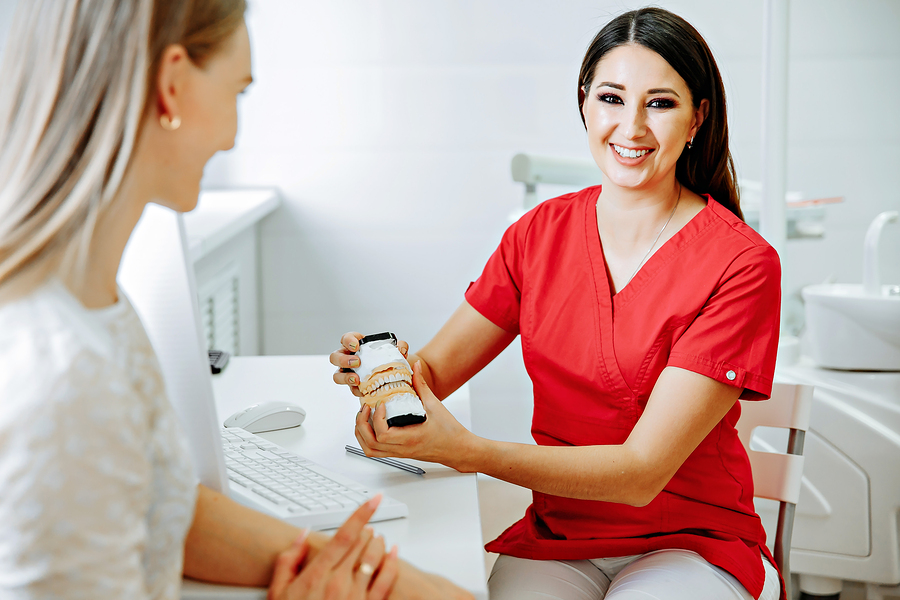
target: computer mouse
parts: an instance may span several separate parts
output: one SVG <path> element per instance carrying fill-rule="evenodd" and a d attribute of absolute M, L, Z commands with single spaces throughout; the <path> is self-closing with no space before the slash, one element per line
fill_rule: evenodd
<path fill-rule="evenodd" d="M 258 433 L 291 428 L 301 425 L 306 416 L 306 411 L 299 406 L 282 402 L 270 402 L 259 404 L 255 404 L 230 416 L 224 423 L 225 428 L 241 428 L 252 433 Z"/>

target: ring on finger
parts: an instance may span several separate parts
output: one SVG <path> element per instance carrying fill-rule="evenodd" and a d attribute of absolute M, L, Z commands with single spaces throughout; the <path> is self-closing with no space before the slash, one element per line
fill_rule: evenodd
<path fill-rule="evenodd" d="M 364 575 L 364 576 L 369 577 L 374 573 L 375 569 L 371 564 L 363 562 L 359 566 L 358 571 Z"/>

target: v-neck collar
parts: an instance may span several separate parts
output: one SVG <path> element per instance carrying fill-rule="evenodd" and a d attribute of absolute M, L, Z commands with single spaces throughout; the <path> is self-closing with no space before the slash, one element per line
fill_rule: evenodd
<path fill-rule="evenodd" d="M 596 198 L 602 186 L 596 186 L 597 194 L 588 194 L 585 207 L 586 232 L 589 251 L 592 255 L 592 265 L 599 265 L 601 269 L 599 273 L 594 268 L 594 275 L 598 292 L 617 306 L 628 304 L 653 278 L 656 273 L 673 259 L 707 223 L 714 209 L 710 205 L 715 202 L 708 194 L 703 194 L 708 204 L 670 238 L 663 243 L 641 266 L 628 283 L 620 290 L 613 295 L 612 287 L 598 228 L 598 218 L 596 210 Z"/>
<path fill-rule="evenodd" d="M 584 229 L 587 255 L 590 263 L 594 289 L 596 294 L 595 317 L 599 326 L 600 343 L 597 349 L 599 358 L 608 381 L 617 387 L 632 392 L 619 367 L 615 352 L 614 333 L 614 312 L 630 303 L 653 279 L 656 274 L 679 255 L 681 251 L 713 218 L 715 201 L 708 195 L 704 195 L 707 205 L 667 241 L 645 262 L 625 287 L 613 296 L 612 289 L 598 228 L 596 200 L 602 186 L 596 186 L 584 195 Z"/>

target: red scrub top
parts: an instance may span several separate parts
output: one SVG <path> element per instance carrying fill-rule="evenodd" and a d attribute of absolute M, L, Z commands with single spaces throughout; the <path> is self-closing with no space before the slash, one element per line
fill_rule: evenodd
<path fill-rule="evenodd" d="M 686 369 L 743 389 L 742 399 L 768 399 L 772 387 L 779 329 L 780 265 L 776 251 L 746 224 L 707 195 L 707 206 L 650 257 L 629 283 L 613 296 L 598 232 L 595 206 L 600 190 L 598 186 L 543 202 L 508 229 L 480 278 L 465 292 L 468 304 L 505 331 L 521 334 L 524 360 L 534 388 L 533 438 L 542 446 L 623 444 L 639 419 L 660 373 L 667 365 Z M 585 559 L 633 555 L 670 547 L 691 550 L 734 575 L 755 598 L 763 591 L 764 573 L 760 552 L 765 552 L 765 533 L 753 504 L 753 485 L 750 464 L 734 427 L 741 413 L 738 402 L 687 459 L 661 493 L 649 505 L 640 508 L 618 503 L 571 499 L 535 492 L 526 516 L 485 547 L 488 551 L 533 559 Z"/>

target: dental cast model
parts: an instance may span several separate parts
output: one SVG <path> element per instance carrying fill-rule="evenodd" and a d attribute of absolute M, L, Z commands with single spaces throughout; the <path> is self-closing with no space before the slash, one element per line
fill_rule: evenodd
<path fill-rule="evenodd" d="M 363 337 L 356 355 L 360 361 L 360 366 L 352 369 L 360 377 L 359 389 L 362 394 L 361 403 L 370 407 L 374 411 L 383 402 L 386 407 L 386 418 L 389 426 L 403 426 L 421 423 L 427 419 L 422 403 L 412 386 L 412 370 L 408 362 L 397 347 L 397 337 L 392 333 L 386 332 Z"/>

